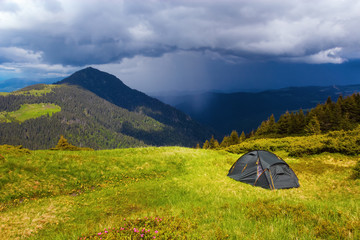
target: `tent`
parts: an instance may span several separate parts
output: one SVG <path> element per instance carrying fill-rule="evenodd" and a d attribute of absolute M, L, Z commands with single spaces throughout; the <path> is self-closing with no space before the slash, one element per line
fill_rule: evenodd
<path fill-rule="evenodd" d="M 254 186 L 259 186 L 268 189 L 273 189 L 296 188 L 300 186 L 297 177 L 293 171 L 286 162 L 274 154 L 270 152 L 261 150 L 255 150 L 247 153 L 240 157 L 233 165 L 230 169 L 227 176 L 236 180 L 239 181 L 250 184 Z"/>

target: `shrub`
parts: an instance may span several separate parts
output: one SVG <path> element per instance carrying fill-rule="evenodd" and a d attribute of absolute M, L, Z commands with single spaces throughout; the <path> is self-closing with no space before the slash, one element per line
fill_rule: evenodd
<path fill-rule="evenodd" d="M 360 179 L 360 161 L 358 161 L 353 169 L 352 178 L 355 179 Z"/>
<path fill-rule="evenodd" d="M 83 150 L 84 151 L 91 151 L 94 149 L 88 148 L 83 148 L 75 146 L 69 143 L 68 142 L 66 138 L 62 135 L 61 135 L 57 145 L 55 148 L 51 148 L 50 150 L 56 150 L 79 151 Z"/>
<path fill-rule="evenodd" d="M 25 148 L 24 149 L 22 145 L 15 146 L 9 145 L 0 145 L 0 154 L 4 154 L 5 155 L 8 154 L 17 156 L 26 154 L 30 154 L 32 152 L 29 149 Z M 3 157 L 5 159 L 4 155 Z"/>
<path fill-rule="evenodd" d="M 229 152 L 238 154 L 254 150 L 283 151 L 288 152 L 289 156 L 299 157 L 305 155 L 319 154 L 323 152 L 336 153 L 340 153 L 348 155 L 353 155 L 360 154 L 360 129 L 356 129 L 351 131 L 334 131 L 327 134 L 320 135 L 304 136 L 294 137 L 253 139 L 247 140 L 239 144 L 231 146 L 226 149 Z"/>

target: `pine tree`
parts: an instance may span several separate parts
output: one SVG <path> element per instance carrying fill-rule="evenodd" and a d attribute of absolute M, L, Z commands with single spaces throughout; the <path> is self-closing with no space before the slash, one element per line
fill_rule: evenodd
<path fill-rule="evenodd" d="M 249 135 L 249 139 L 250 138 L 254 137 L 255 133 L 254 130 L 252 130 Z"/>
<path fill-rule="evenodd" d="M 288 125 L 289 124 L 287 133 L 289 134 L 293 134 L 296 133 L 297 124 L 296 113 L 295 115 L 292 111 L 290 114 L 290 116 L 288 121 Z"/>
<path fill-rule="evenodd" d="M 327 105 L 332 104 L 332 100 L 330 96 L 329 96 L 326 101 L 325 105 Z"/>
<path fill-rule="evenodd" d="M 236 130 L 234 130 L 231 132 L 230 139 L 230 145 L 233 145 L 241 143 L 239 142 L 239 138 L 238 134 Z"/>
<path fill-rule="evenodd" d="M 276 133 L 277 130 L 276 125 L 275 118 L 273 114 L 267 119 L 268 120 L 262 122 L 258 129 L 256 131 L 256 135 L 267 135 L 271 134 Z"/>
<path fill-rule="evenodd" d="M 288 133 L 290 129 L 290 125 L 291 117 L 289 112 L 287 111 L 285 114 L 281 115 L 277 123 L 277 133 L 282 134 L 288 134 Z"/>
<path fill-rule="evenodd" d="M 220 145 L 221 148 L 225 148 L 229 146 L 230 146 L 230 140 L 228 136 L 224 136 L 224 137 Z"/>
<path fill-rule="evenodd" d="M 218 142 L 214 137 L 213 134 L 212 136 L 209 143 L 209 148 L 211 149 L 215 149 L 219 147 L 219 143 Z"/>
<path fill-rule="evenodd" d="M 309 122 L 305 128 L 305 131 L 307 135 L 314 135 L 319 134 L 321 133 L 320 124 L 316 116 L 313 116 L 311 120 Z"/>
<path fill-rule="evenodd" d="M 298 124 L 296 131 L 296 133 L 300 134 L 304 132 L 304 129 L 306 125 L 306 117 L 302 109 L 301 108 L 297 114 L 297 126 Z"/>
<path fill-rule="evenodd" d="M 269 121 L 267 120 L 268 121 L 263 121 L 256 131 L 256 135 L 267 135 L 269 130 Z"/>
<path fill-rule="evenodd" d="M 69 143 L 68 142 L 66 138 L 62 135 L 61 135 L 59 140 L 56 146 L 53 150 L 76 150 L 79 149 L 75 146 Z"/>
<path fill-rule="evenodd" d="M 273 113 L 268 120 L 268 132 L 271 133 L 276 133 L 277 131 L 276 127 L 276 123 L 275 118 Z"/>
<path fill-rule="evenodd" d="M 239 141 L 240 143 L 244 141 L 246 138 L 246 136 L 243 130 L 239 138 Z"/>
<path fill-rule="evenodd" d="M 207 139 L 203 145 L 203 149 L 209 149 L 209 142 Z"/>

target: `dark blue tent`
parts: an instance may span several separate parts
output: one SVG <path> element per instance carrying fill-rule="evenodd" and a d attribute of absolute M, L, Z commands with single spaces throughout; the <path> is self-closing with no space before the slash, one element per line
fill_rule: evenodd
<path fill-rule="evenodd" d="M 228 176 L 238 181 L 244 182 L 250 184 L 254 186 L 258 186 L 269 189 L 273 189 L 296 188 L 300 186 L 297 177 L 293 171 L 286 162 L 274 154 L 270 152 L 261 150 L 255 150 L 247 153 L 240 157 L 233 165 L 229 171 Z"/>

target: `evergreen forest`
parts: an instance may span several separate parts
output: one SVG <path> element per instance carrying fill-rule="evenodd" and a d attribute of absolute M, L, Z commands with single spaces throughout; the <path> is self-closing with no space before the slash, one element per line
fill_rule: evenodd
<path fill-rule="evenodd" d="M 54 104 L 60 107 L 61 111 L 51 114 L 42 115 L 22 121 L 0 121 L 0 144 L 21 145 L 30 149 L 48 149 L 56 146 L 57 142 L 61 135 L 77 146 L 82 147 L 87 147 L 95 149 L 107 149 L 128 147 L 173 145 L 194 146 L 198 141 L 204 137 L 198 129 L 189 129 L 189 125 L 182 128 L 165 124 L 158 121 L 142 112 L 133 112 L 115 105 L 87 90 L 78 86 L 62 85 L 34 85 L 12 93 L 0 95 L 0 112 L 7 113 L 17 111 L 25 104 Z M 198 131 L 198 135 L 193 133 Z"/>

